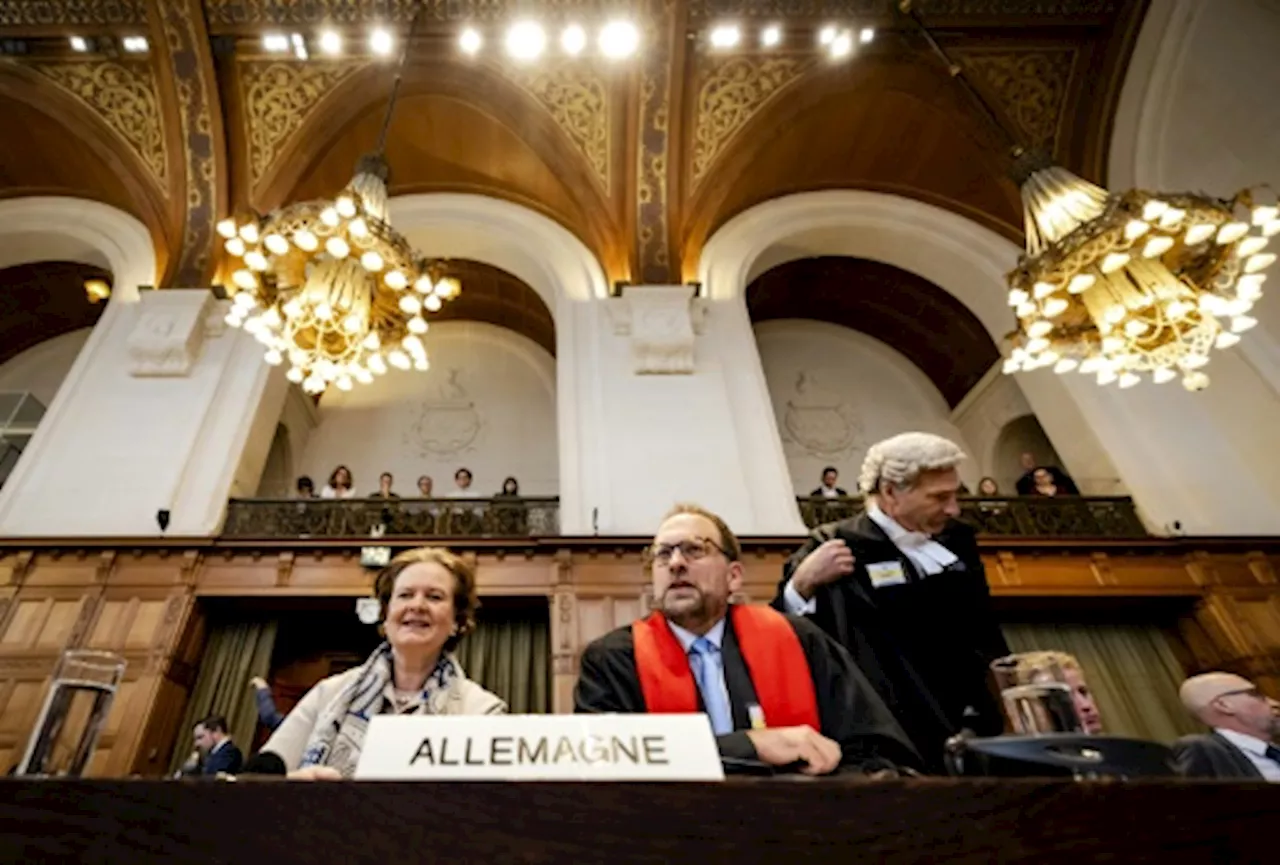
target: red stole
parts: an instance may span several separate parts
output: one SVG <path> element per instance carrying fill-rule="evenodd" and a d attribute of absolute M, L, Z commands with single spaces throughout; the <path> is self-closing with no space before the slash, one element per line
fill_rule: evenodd
<path fill-rule="evenodd" d="M 729 605 L 728 627 L 733 629 L 763 713 L 766 727 L 782 727 L 806 725 L 820 731 L 821 725 L 814 686 L 806 656 L 794 629 L 783 615 L 767 606 Z M 697 688 L 686 653 L 660 612 L 632 624 L 632 631 L 637 669 L 647 711 L 651 713 L 692 713 L 698 711 Z"/>

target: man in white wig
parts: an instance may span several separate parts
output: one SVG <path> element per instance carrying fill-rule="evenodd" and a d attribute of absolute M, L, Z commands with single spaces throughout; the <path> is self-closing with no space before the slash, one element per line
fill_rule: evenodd
<path fill-rule="evenodd" d="M 990 606 L 990 596 L 973 529 L 957 521 L 960 480 L 956 467 L 966 456 L 954 442 L 926 432 L 906 432 L 871 446 L 864 461 L 858 485 L 867 502 L 865 510 L 850 519 L 820 527 L 786 563 L 773 606 L 809 618 L 847 648 L 896 716 L 931 770 L 942 773 L 945 740 L 966 727 L 981 735 L 998 735 L 1003 729 L 1002 713 L 986 682 L 989 662 L 1010 652 Z"/>

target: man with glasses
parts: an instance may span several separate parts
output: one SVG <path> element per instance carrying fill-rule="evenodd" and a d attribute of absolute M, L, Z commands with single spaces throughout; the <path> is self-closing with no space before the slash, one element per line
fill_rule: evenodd
<path fill-rule="evenodd" d="M 664 520 L 647 554 L 657 610 L 649 617 L 612 632 L 590 644 L 583 653 L 575 698 L 576 711 L 603 713 L 669 713 L 706 712 L 727 768 L 797 770 L 815 776 L 841 768 L 869 772 L 919 766 L 919 760 L 896 721 L 845 651 L 809 622 L 760 606 L 729 604 L 742 585 L 743 570 L 739 542 L 720 517 L 695 505 L 678 505 Z"/>
<path fill-rule="evenodd" d="M 1180 697 L 1187 710 L 1212 729 L 1212 733 L 1182 737 L 1173 745 L 1177 772 L 1187 777 L 1254 780 L 1280 782 L 1280 750 L 1271 741 L 1280 734 L 1280 704 L 1262 694 L 1253 683 L 1237 675 L 1221 672 L 1211 672 L 1188 678 L 1180 687 Z"/>

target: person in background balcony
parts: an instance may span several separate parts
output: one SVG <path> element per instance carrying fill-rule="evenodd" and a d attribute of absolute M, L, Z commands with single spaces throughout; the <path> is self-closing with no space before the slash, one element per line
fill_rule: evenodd
<path fill-rule="evenodd" d="M 475 613 L 479 605 L 474 571 L 464 560 L 443 548 L 421 548 L 399 554 L 376 577 L 374 589 L 382 610 L 381 628 L 386 638 L 363 665 L 320 681 L 303 698 L 261 749 L 279 755 L 293 779 L 324 780 L 352 777 L 364 743 L 369 717 L 378 714 L 472 715 L 506 713 L 503 700 L 467 679 L 452 649 L 475 627 Z"/>
<path fill-rule="evenodd" d="M 731 596 L 741 590 L 743 571 L 740 543 L 720 517 L 694 504 L 675 506 L 659 528 L 647 556 L 657 612 L 595 640 L 584 651 L 574 698 L 577 713 L 706 713 L 723 759 L 755 762 L 820 776 L 841 768 L 869 773 L 919 767 L 920 761 L 894 718 L 846 652 L 810 622 L 760 606 L 729 603 Z"/>
<path fill-rule="evenodd" d="M 250 684 L 254 689 L 256 706 L 259 720 L 269 731 L 273 731 L 280 726 L 284 717 L 277 709 L 268 683 L 262 677 L 256 676 L 250 680 Z"/>
<path fill-rule="evenodd" d="M 822 485 L 811 492 L 809 496 L 831 498 L 848 496 L 847 490 L 837 486 L 838 470 L 834 467 L 829 466 L 823 469 L 822 478 Z"/>
<path fill-rule="evenodd" d="M 1002 712 L 987 687 L 988 663 L 1010 653 L 990 603 L 989 592 L 973 529 L 955 519 L 960 513 L 956 495 L 960 482 L 956 467 L 966 456 L 954 442 L 926 432 L 907 432 L 871 446 L 864 461 L 859 485 L 868 502 L 865 510 L 850 519 L 819 527 L 787 562 L 773 604 L 778 609 L 808 617 L 845 647 L 899 720 L 931 771 L 942 773 L 944 741 L 965 728 L 981 735 L 999 735 L 1004 725 Z"/>
<path fill-rule="evenodd" d="M 507 477 L 504 481 L 502 490 L 497 497 L 511 498 L 520 496 L 518 480 L 514 477 Z"/>
<path fill-rule="evenodd" d="M 473 477 L 469 469 L 462 467 L 457 469 L 454 476 L 456 488 L 448 494 L 448 498 L 469 498 L 474 496 L 474 492 L 471 488 Z"/>
<path fill-rule="evenodd" d="M 422 498 L 433 498 L 433 479 L 427 475 L 422 475 L 417 480 L 418 495 Z"/>
<path fill-rule="evenodd" d="M 1036 484 L 1035 472 L 1040 469 L 1047 471 L 1051 476 L 1052 482 L 1058 489 L 1058 495 L 1080 495 L 1079 491 L 1075 483 L 1068 474 L 1058 467 L 1040 464 L 1031 452 L 1023 452 L 1020 458 L 1024 473 L 1015 484 L 1018 495 L 1033 495 Z"/>
<path fill-rule="evenodd" d="M 321 498 L 353 498 L 355 494 L 352 475 L 349 469 L 344 465 L 339 465 L 332 472 L 328 482 L 321 492 Z"/>
<path fill-rule="evenodd" d="M 313 480 L 308 476 L 304 475 L 299 477 L 296 482 L 295 489 L 295 498 L 302 499 L 308 499 L 315 498 L 315 490 Z"/>
<path fill-rule="evenodd" d="M 1030 495 L 1044 497 L 1055 497 L 1066 494 L 1055 482 L 1054 477 L 1048 469 L 1042 467 L 1034 469 L 1033 476 L 1033 485 Z"/>
<path fill-rule="evenodd" d="M 369 498 L 397 499 L 401 497 L 392 491 L 393 475 L 388 472 L 384 472 L 380 475 L 379 482 L 379 490 L 370 494 Z"/>
<path fill-rule="evenodd" d="M 978 496 L 983 497 L 998 497 L 1000 493 L 998 484 L 995 479 L 989 476 L 985 476 L 980 481 L 978 485 Z"/>

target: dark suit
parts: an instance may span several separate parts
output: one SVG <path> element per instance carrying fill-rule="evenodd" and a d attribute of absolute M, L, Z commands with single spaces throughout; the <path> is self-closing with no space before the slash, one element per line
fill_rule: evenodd
<path fill-rule="evenodd" d="M 991 608 L 989 590 L 972 528 L 954 521 L 935 539 L 959 558 L 943 573 L 925 578 L 864 511 L 854 518 L 820 527 L 786 563 L 773 606 L 785 610 L 784 588 L 804 558 L 826 541 L 838 537 L 848 545 L 856 560 L 854 572 L 815 591 L 816 610 L 811 620 L 844 646 L 897 717 L 931 772 L 944 773 L 943 747 L 945 740 L 966 727 L 981 735 L 997 735 L 1003 731 L 1003 715 L 987 684 L 989 662 L 1010 652 Z M 874 587 L 866 569 L 867 564 L 898 561 L 907 582 L 899 585 Z"/>
<path fill-rule="evenodd" d="M 824 491 L 825 487 L 821 486 L 810 492 L 810 497 L 824 497 L 825 495 Z M 849 493 L 844 489 L 839 487 L 835 487 L 834 490 L 837 496 L 843 497 L 847 497 Z"/>
<path fill-rule="evenodd" d="M 920 761 L 897 722 L 846 652 L 810 623 L 794 616 L 787 616 L 804 650 L 813 680 L 823 734 L 842 745 L 842 766 L 869 771 L 887 764 L 919 769 Z M 631 627 L 614 630 L 589 644 L 582 655 L 579 681 L 575 690 L 575 711 L 585 713 L 645 713 L 647 709 L 637 671 Z M 747 708 L 758 699 L 731 623 L 727 621 L 721 649 L 735 732 L 716 737 L 722 757 L 756 760 L 757 754 L 745 731 L 752 728 Z M 700 693 L 699 710 L 704 709 Z"/>
<path fill-rule="evenodd" d="M 1227 739 L 1215 731 L 1208 734 L 1191 735 L 1180 738 L 1173 746 L 1175 770 L 1183 777 L 1255 780 L 1264 780 L 1262 775 L 1246 754 Z"/>
<path fill-rule="evenodd" d="M 1073 479 L 1060 468 L 1052 466 L 1038 466 L 1024 473 L 1016 482 L 1016 489 L 1019 495 L 1031 495 L 1035 494 L 1034 472 L 1040 468 L 1047 470 L 1052 477 L 1054 484 L 1062 495 L 1079 495 L 1079 490 Z"/>
<path fill-rule="evenodd" d="M 203 760 L 200 771 L 202 775 L 211 776 L 221 772 L 229 774 L 235 774 L 239 772 L 243 764 L 243 756 L 241 750 L 228 738 L 222 746 L 210 752 Z"/>

